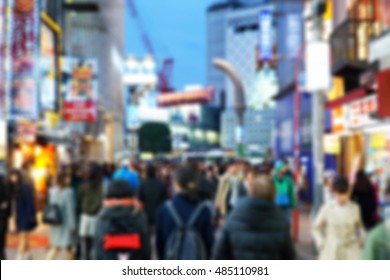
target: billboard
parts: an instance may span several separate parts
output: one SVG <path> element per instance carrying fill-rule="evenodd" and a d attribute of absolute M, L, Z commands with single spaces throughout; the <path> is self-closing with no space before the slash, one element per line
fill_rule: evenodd
<path fill-rule="evenodd" d="M 42 21 L 40 31 L 40 74 L 40 106 L 42 110 L 55 111 L 56 109 L 57 95 L 56 54 L 56 35 L 54 31 Z"/>
<path fill-rule="evenodd" d="M 9 102 L 8 111 L 8 115 L 10 119 L 28 119 L 32 120 L 37 119 L 39 114 L 38 107 L 38 89 L 37 64 L 39 28 L 39 1 L 29 0 L 16 0 L 13 12 L 12 62 L 12 76 L 11 91 L 8 98 Z"/>
<path fill-rule="evenodd" d="M 214 97 L 214 88 L 206 88 L 204 89 L 199 89 L 189 90 L 182 92 L 170 93 L 158 94 L 157 100 L 158 106 L 164 107 L 167 106 L 174 106 L 182 104 L 190 104 L 209 103 L 213 101 Z"/>
<path fill-rule="evenodd" d="M 260 56 L 261 60 L 266 61 L 267 61 L 271 60 L 273 52 L 273 18 L 272 11 L 268 10 L 262 10 L 259 15 L 259 42 Z"/>
<path fill-rule="evenodd" d="M 64 74 L 68 75 L 63 105 L 63 117 L 65 122 L 95 122 L 97 119 L 97 113 L 98 83 L 97 75 L 98 71 L 98 64 L 96 59 L 86 59 L 84 60 L 76 58 L 67 58 L 63 60 L 68 72 Z"/>
<path fill-rule="evenodd" d="M 10 23 L 11 19 L 11 13 L 10 0 L 0 1 L 0 119 L 4 118 L 5 112 L 5 100 L 8 93 L 8 88 L 10 77 L 10 71 L 5 71 L 7 65 L 10 61 L 10 47 L 11 31 L 10 33 L 11 25 Z"/>

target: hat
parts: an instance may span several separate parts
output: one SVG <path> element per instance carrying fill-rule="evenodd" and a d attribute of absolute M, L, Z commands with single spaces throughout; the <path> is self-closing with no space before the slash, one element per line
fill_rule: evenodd
<path fill-rule="evenodd" d="M 134 197 L 134 192 L 131 186 L 127 181 L 123 180 L 114 180 L 109 186 L 107 191 L 106 198 L 111 199 L 119 199 L 130 198 Z"/>

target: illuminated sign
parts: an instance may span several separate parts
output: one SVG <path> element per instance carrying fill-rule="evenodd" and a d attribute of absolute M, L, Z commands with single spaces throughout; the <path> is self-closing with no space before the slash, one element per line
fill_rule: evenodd
<path fill-rule="evenodd" d="M 287 56 L 290 57 L 296 57 L 298 54 L 300 47 L 302 43 L 301 27 L 301 23 L 303 20 L 300 14 L 294 13 L 296 14 L 288 14 L 287 17 L 287 34 L 286 38 L 287 48 Z"/>
<path fill-rule="evenodd" d="M 371 117 L 371 114 L 377 112 L 378 105 L 377 104 L 377 97 L 374 95 L 371 96 L 367 97 L 357 101 L 353 102 L 349 105 L 348 104 L 349 109 L 348 116 L 348 123 L 350 128 L 353 128 L 373 123 L 376 121 Z"/>
<path fill-rule="evenodd" d="M 324 151 L 326 154 L 333 155 L 339 155 L 341 152 L 341 141 L 339 136 L 335 135 L 325 135 L 324 138 Z"/>
<path fill-rule="evenodd" d="M 272 19 L 273 21 L 272 11 L 268 10 L 262 10 L 259 15 L 259 39 L 260 55 L 261 59 L 267 61 L 271 60 L 273 51 L 273 28 Z"/>
<path fill-rule="evenodd" d="M 180 104 L 184 104 L 205 103 L 209 103 L 213 101 L 214 93 L 214 89 L 210 88 L 205 88 L 207 89 L 202 89 L 182 92 L 174 93 L 168 93 L 160 94 L 157 98 L 157 102 L 159 106 L 172 106 Z"/>
<path fill-rule="evenodd" d="M 332 117 L 332 132 L 340 132 L 344 131 L 347 127 L 347 108 L 344 106 L 340 106 L 340 107 L 333 109 L 331 113 Z"/>

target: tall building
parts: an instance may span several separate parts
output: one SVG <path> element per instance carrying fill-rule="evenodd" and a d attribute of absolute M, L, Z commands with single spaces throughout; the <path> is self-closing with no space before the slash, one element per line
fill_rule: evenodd
<path fill-rule="evenodd" d="M 121 150 L 124 146 L 124 122 L 123 89 L 121 77 L 121 66 L 124 49 L 124 1 L 118 0 L 109 1 L 101 0 L 86 1 L 82 0 L 75 0 L 73 1 L 66 1 L 66 9 L 64 19 L 64 48 L 66 56 L 81 58 L 89 58 L 96 59 L 98 64 L 98 103 L 99 105 L 97 122 L 77 125 L 73 126 L 84 136 L 81 140 L 82 145 L 82 149 L 81 153 L 91 160 L 100 160 L 113 161 L 115 153 Z M 82 4 L 87 4 L 82 8 Z"/>

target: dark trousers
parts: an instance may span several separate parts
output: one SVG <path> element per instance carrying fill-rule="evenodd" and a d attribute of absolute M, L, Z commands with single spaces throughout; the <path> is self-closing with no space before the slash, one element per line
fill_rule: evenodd
<path fill-rule="evenodd" d="M 93 260 L 94 257 L 93 252 L 94 242 L 93 238 L 89 237 L 84 237 L 80 239 L 80 250 L 81 260 Z"/>
<path fill-rule="evenodd" d="M 2 218 L 4 217 L 0 218 L 0 254 L 1 260 L 6 260 L 6 251 L 5 253 L 6 247 L 6 236 L 8 229 L 8 218 Z"/>

